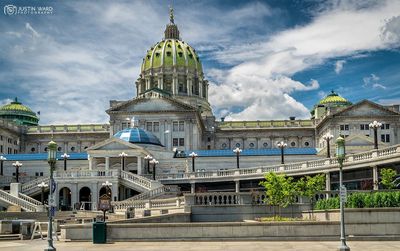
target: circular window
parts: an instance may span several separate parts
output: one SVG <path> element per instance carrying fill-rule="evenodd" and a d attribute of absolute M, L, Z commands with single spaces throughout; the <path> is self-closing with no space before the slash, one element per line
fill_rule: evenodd
<path fill-rule="evenodd" d="M 88 147 L 89 146 L 85 146 L 84 149 L 87 149 Z"/>
<path fill-rule="evenodd" d="M 291 146 L 294 147 L 296 146 L 295 142 L 291 142 Z"/>
<path fill-rule="evenodd" d="M 309 142 L 305 142 L 304 145 L 308 147 L 310 145 Z"/>
<path fill-rule="evenodd" d="M 221 145 L 222 149 L 224 149 L 228 146 L 226 145 L 228 144 L 224 143 Z"/>
<path fill-rule="evenodd" d="M 47 153 L 48 148 L 46 147 L 45 146 L 44 151 L 46 151 Z"/>
<path fill-rule="evenodd" d="M 264 148 L 268 147 L 268 143 L 264 142 L 266 143 L 263 143 L 263 146 Z"/>
<path fill-rule="evenodd" d="M 36 149 L 33 147 L 31 148 L 31 152 L 35 152 Z"/>
<path fill-rule="evenodd" d="M 250 143 L 249 146 L 250 148 L 254 148 L 254 143 Z"/>
<path fill-rule="evenodd" d="M 71 151 L 75 151 L 75 147 L 71 147 Z"/>
<path fill-rule="evenodd" d="M 58 147 L 57 150 L 60 151 L 63 149 L 60 147 Z"/>
<path fill-rule="evenodd" d="M 236 145 L 236 147 L 240 147 L 240 143 L 236 143 L 235 147 Z"/>

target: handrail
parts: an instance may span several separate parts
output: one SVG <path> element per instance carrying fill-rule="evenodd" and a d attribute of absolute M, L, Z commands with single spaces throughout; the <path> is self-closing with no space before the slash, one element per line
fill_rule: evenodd
<path fill-rule="evenodd" d="M 94 177 L 118 177 L 119 175 L 119 170 L 113 169 L 111 170 L 84 170 L 64 171 L 66 172 L 60 171 L 56 171 L 54 174 L 54 178 L 77 178 L 84 177 L 82 178 L 89 177 L 87 178 Z"/>
<path fill-rule="evenodd" d="M 136 209 L 143 209 L 148 208 L 146 209 L 161 208 L 182 207 L 184 204 L 184 198 L 182 195 L 181 197 L 177 197 L 162 199 L 134 200 L 129 200 L 112 202 L 112 204 L 116 210 L 122 210 L 126 209 L 130 207 L 134 207 Z M 179 203 L 176 202 L 178 201 Z"/>
<path fill-rule="evenodd" d="M 151 189 L 152 187 L 152 180 L 146 178 L 142 176 L 137 175 L 129 172 L 123 171 L 121 169 L 120 174 L 120 178 L 121 178 L 130 182 L 132 182 L 146 189 Z"/>
<path fill-rule="evenodd" d="M 38 210 L 37 209 L 36 205 L 31 203 L 31 202 L 25 200 L 14 196 L 2 190 L 0 190 L 0 199 L 2 199 L 7 202 L 13 205 L 21 206 L 21 208 L 27 211 L 30 211 L 34 212 Z"/>
<path fill-rule="evenodd" d="M 41 189 L 38 186 L 39 184 L 43 182 L 47 184 L 49 183 L 49 177 L 46 177 L 42 178 L 36 179 L 26 183 L 24 183 L 21 185 L 21 189 L 22 193 L 26 193 L 31 190 L 34 189 Z"/>
<path fill-rule="evenodd" d="M 333 168 L 337 166 L 338 162 L 337 158 L 325 158 L 323 159 L 313 160 L 289 163 L 285 164 L 266 166 L 261 166 L 249 168 L 235 169 L 216 171 L 218 170 L 211 171 L 199 172 L 179 173 L 158 175 L 157 178 L 162 181 L 196 179 L 211 179 L 238 176 L 252 176 L 256 175 L 262 177 L 263 174 L 267 172 L 288 172 L 305 171 L 324 168 Z M 357 164 L 371 161 L 372 160 L 379 160 L 394 156 L 400 156 L 400 144 L 390 147 L 358 153 L 351 154 L 347 155 L 343 165 L 348 166 L 352 164 Z"/>
<path fill-rule="evenodd" d="M 41 202 L 34 199 L 33 198 L 22 193 L 19 193 L 19 198 L 20 198 L 29 202 L 35 205 L 40 206 L 43 204 Z"/>

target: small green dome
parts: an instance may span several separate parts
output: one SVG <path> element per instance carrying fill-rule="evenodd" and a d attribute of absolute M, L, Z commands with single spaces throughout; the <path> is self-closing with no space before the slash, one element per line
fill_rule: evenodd
<path fill-rule="evenodd" d="M 17 123 L 23 125 L 27 125 L 34 126 L 38 125 L 39 118 L 38 117 L 35 112 L 34 112 L 28 107 L 19 102 L 17 98 L 15 98 L 15 100 L 9 104 L 3 105 L 5 106 L 0 107 L 0 118 L 5 119 L 12 120 Z"/>
<path fill-rule="evenodd" d="M 321 105 L 343 105 L 345 106 L 353 104 L 333 91 L 331 93 L 321 100 L 320 100 L 318 104 Z"/>
<path fill-rule="evenodd" d="M 156 44 L 148 50 L 142 64 L 141 71 L 145 72 L 149 70 L 161 67 L 166 68 L 186 68 L 197 71 L 197 74 L 201 76 L 202 74 L 202 66 L 198 55 L 197 54 L 195 49 L 185 42 L 178 39 L 165 39 Z"/>

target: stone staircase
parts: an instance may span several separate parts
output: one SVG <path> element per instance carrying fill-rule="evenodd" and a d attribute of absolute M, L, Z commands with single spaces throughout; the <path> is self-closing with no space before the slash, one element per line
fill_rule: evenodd
<path fill-rule="evenodd" d="M 49 177 L 45 177 L 37 179 L 21 184 L 21 192 L 26 195 L 31 196 L 33 196 L 38 194 L 41 192 L 41 188 L 37 186 L 44 181 L 45 184 L 49 185 Z M 48 190 L 49 189 L 48 185 L 44 190 Z"/>
<path fill-rule="evenodd" d="M 35 212 L 42 211 L 43 207 L 39 201 L 37 201 L 30 197 L 23 194 L 18 194 L 22 197 L 18 197 L 11 194 L 3 190 L 0 190 L 0 202 L 3 206 L 7 207 L 8 206 L 18 206 L 25 211 L 31 212 Z"/>
<path fill-rule="evenodd" d="M 145 193 L 164 186 L 158 181 L 151 180 L 145 177 L 121 170 L 120 173 L 120 180 L 121 184 L 129 188 L 133 189 L 142 193 Z"/>

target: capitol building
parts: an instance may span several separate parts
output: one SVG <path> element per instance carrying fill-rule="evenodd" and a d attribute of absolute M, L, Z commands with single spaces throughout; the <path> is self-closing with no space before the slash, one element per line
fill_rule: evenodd
<path fill-rule="evenodd" d="M 57 184 L 57 197 L 60 209 L 69 209 L 82 202 L 97 204 L 99 196 L 103 193 L 102 185 L 106 180 L 112 183 L 112 200 L 118 202 L 168 184 L 183 192 L 228 190 L 245 191 L 258 188 L 258 180 L 205 182 L 201 184 L 165 182 L 167 176 L 175 177 L 189 173 L 206 173 L 210 171 L 251 168 L 268 165 L 280 165 L 283 161 L 278 143 L 283 141 L 286 145 L 283 150 L 285 163 L 317 160 L 335 156 L 335 139 L 340 135 L 345 136 L 347 154 L 372 150 L 374 146 L 374 130 L 368 126 L 373 120 L 382 123 L 377 130 L 378 148 L 400 144 L 400 116 L 399 105 L 386 106 L 367 100 L 348 100 L 334 90 L 321 100 L 316 100 L 309 119 L 299 119 L 292 117 L 285 120 L 227 121 L 223 118 L 215 118 L 208 99 L 209 87 L 197 50 L 183 40 L 171 10 L 170 19 L 164 31 L 164 39 L 151 45 L 144 55 L 140 71 L 135 82 L 136 96 L 128 100 L 110 100 L 109 108 L 105 111 L 109 117 L 109 124 L 87 124 L 41 125 L 38 115 L 16 98 L 13 102 L 0 107 L 0 153 L 3 157 L 0 181 L 0 187 L 8 188 L 18 174 L 24 192 L 23 184 L 38 180 L 45 180 L 49 175 L 49 167 L 46 161 L 48 142 L 52 140 L 57 143 L 58 158 L 55 177 Z M 354 170 L 348 170 L 343 178 L 352 189 L 372 189 L 374 167 L 368 166 Z M 330 189 L 336 189 L 338 181 L 337 174 L 333 172 L 328 175 Z M 14 164 L 17 160 L 21 165 L 17 173 Z M 32 191 L 31 196 L 40 196 L 38 191 Z M 233 152 L 237 147 L 241 152 Z"/>

